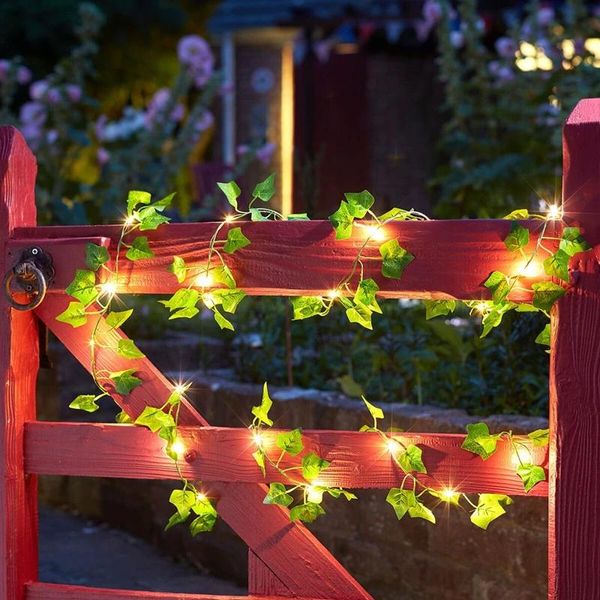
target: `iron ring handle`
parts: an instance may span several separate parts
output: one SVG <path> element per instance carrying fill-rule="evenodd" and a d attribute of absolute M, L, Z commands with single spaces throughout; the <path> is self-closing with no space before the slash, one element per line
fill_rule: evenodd
<path fill-rule="evenodd" d="M 47 291 L 47 284 L 46 279 L 42 271 L 30 261 L 19 265 L 8 272 L 4 279 L 4 289 L 6 298 L 12 308 L 22 311 L 29 311 L 39 306 L 44 299 Z M 32 298 L 28 303 L 24 304 L 16 302 L 12 295 L 11 286 L 14 278 L 18 275 L 17 270 L 19 267 L 27 269 L 34 275 L 37 283 L 36 289 L 26 292 L 32 294 Z"/>

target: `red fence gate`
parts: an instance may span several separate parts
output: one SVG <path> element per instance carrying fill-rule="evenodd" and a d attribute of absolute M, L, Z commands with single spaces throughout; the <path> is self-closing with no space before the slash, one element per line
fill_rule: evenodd
<path fill-rule="evenodd" d="M 35 388 L 38 363 L 37 319 L 42 320 L 89 371 L 91 325 L 75 329 L 54 319 L 70 301 L 64 291 L 76 268 L 83 268 L 86 242 L 104 245 L 114 254 L 121 226 L 37 227 L 34 199 L 35 160 L 19 133 L 14 128 L 0 128 L 0 275 L 11 269 L 24 248 L 39 247 L 54 258 L 56 275 L 45 301 L 33 312 L 16 312 L 0 297 L 0 373 L 4 384 L 0 397 L 0 600 L 186 599 L 205 600 L 222 597 L 95 589 L 37 582 L 37 474 L 177 479 L 171 460 L 164 455 L 161 440 L 143 428 L 127 425 L 39 422 L 35 420 Z M 556 600 L 595 600 L 600 598 L 600 435 L 600 100 L 583 100 L 572 113 L 564 130 L 564 223 L 579 226 L 592 249 L 571 259 L 571 288 L 553 310 L 550 391 L 550 425 L 549 484 L 538 484 L 530 494 L 549 497 L 549 598 Z M 250 456 L 248 429 L 212 428 L 191 405 L 184 403 L 180 416 L 181 434 L 190 452 L 183 471 L 188 478 L 201 480 L 216 500 L 219 514 L 249 546 L 249 597 L 254 598 L 310 598 L 322 600 L 367 600 L 371 597 L 301 523 L 290 523 L 286 508 L 263 505 L 267 482 L 278 478 L 271 472 L 264 478 Z M 399 281 L 379 278 L 375 267 L 365 275 L 377 279 L 384 297 L 481 299 L 487 296 L 482 284 L 492 270 L 509 271 L 511 259 L 503 244 L 511 223 L 501 220 L 394 222 L 388 226 L 418 258 Z M 360 241 L 353 238 L 335 244 L 329 222 L 249 223 L 244 227 L 253 244 L 233 262 L 239 286 L 253 295 L 322 295 L 348 270 Z M 508 443 L 486 463 L 459 450 L 465 436 L 445 434 L 400 434 L 423 448 L 430 486 L 461 480 L 460 492 L 525 494 L 511 464 Z M 388 454 L 375 451 L 381 440 L 377 434 L 337 431 L 306 431 L 303 438 L 332 464 L 324 476 L 325 483 L 352 488 L 387 488 L 400 485 L 402 477 Z M 205 262 L 214 223 L 169 225 L 149 234 L 156 257 L 122 268 L 117 285 L 121 293 L 173 293 L 176 287 L 162 274 L 174 253 L 197 265 Z M 162 406 L 174 387 L 146 358 L 127 362 L 142 374 L 144 384 L 126 396 L 113 395 L 125 412 L 135 419 L 147 405 Z M 114 371 L 122 369 L 122 359 L 115 353 L 98 349 L 98 367 Z M 113 340 L 126 336 L 102 322 L 97 339 Z M 259 261 L 266 253 L 274 259 L 267 269 Z M 536 222 L 523 222 L 535 236 Z"/>

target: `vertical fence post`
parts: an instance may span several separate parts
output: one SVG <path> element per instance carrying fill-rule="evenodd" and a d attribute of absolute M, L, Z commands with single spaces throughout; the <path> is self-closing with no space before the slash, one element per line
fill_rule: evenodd
<path fill-rule="evenodd" d="M 600 463 L 600 268 L 598 260 L 600 256 L 600 99 L 588 99 L 580 101 L 566 122 L 563 139 L 564 161 L 563 204 L 566 224 L 581 227 L 585 238 L 594 249 L 576 256 L 571 261 L 572 287 L 559 302 L 553 313 L 550 382 L 550 424 L 551 428 L 549 510 L 549 598 L 553 600 L 579 600 L 600 598 Z"/>
<path fill-rule="evenodd" d="M 37 578 L 37 486 L 35 477 L 24 475 L 24 421 L 35 419 L 35 390 L 38 365 L 38 335 L 33 313 L 16 312 L 10 308 L 2 291 L 0 295 L 0 373 L 2 380 L 0 395 L 0 600 L 25 600 L 24 584 Z M 12 127 L 0 127 L 0 277 L 4 277 L 12 259 L 7 256 L 7 242 L 16 227 L 36 225 L 34 190 L 36 171 L 35 159 L 20 133 Z"/>

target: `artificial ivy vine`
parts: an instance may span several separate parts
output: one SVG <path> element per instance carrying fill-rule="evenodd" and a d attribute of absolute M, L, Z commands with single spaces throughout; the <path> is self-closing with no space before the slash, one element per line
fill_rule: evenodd
<path fill-rule="evenodd" d="M 98 400 L 115 393 L 126 396 L 143 383 L 134 368 L 113 372 L 97 368 L 97 346 L 128 359 L 141 359 L 145 356 L 131 339 L 119 339 L 113 348 L 98 341 L 98 330 L 103 318 L 110 329 L 118 329 L 132 316 L 133 309 L 113 310 L 122 253 L 129 262 L 153 258 L 154 254 L 146 236 L 137 233 L 156 229 L 171 220 L 163 213 L 170 206 L 173 194 L 152 203 L 150 193 L 132 190 L 127 199 L 127 213 L 115 252 L 114 269 L 110 268 L 108 249 L 89 242 L 86 248 L 86 269 L 78 270 L 65 292 L 75 299 L 56 319 L 77 328 L 95 318 L 89 342 L 91 373 L 99 392 L 77 396 L 69 407 L 90 412 L 98 410 Z M 505 218 L 515 221 L 504 241 L 507 251 L 520 256 L 524 264 L 517 274 L 494 272 L 482 283 L 491 293 L 490 301 L 469 301 L 464 304 L 482 315 L 482 338 L 499 325 L 508 311 L 549 313 L 553 303 L 565 293 L 569 282 L 568 261 L 573 255 L 589 248 L 577 227 L 564 227 L 560 239 L 547 235 L 548 223 L 563 217 L 555 207 L 546 215 L 530 215 L 527 210 L 514 211 Z M 208 309 L 221 329 L 235 329 L 224 313 L 233 314 L 246 295 L 223 257 L 246 248 L 252 242 L 236 224 L 239 220 L 272 221 L 285 219 L 283 215 L 265 205 L 275 194 L 275 182 L 273 174 L 255 186 L 247 211 L 238 208 L 240 189 L 235 182 L 217 184 L 233 209 L 216 227 L 210 239 L 205 265 L 190 267 L 182 257 L 174 256 L 168 270 L 181 286 L 169 299 L 159 301 L 170 311 L 169 319 L 192 318 L 200 312 L 199 306 Z M 357 193 L 347 193 L 338 210 L 330 218 L 337 241 L 351 237 L 354 227 L 366 228 L 366 234 L 348 273 L 324 296 L 292 298 L 294 320 L 327 315 L 336 301 L 344 307 L 349 322 L 371 329 L 373 313 L 382 313 L 376 298 L 379 287 L 373 279 L 364 277 L 364 250 L 374 242 L 378 243 L 382 276 L 398 280 L 415 257 L 395 239 L 385 240 L 384 225 L 393 221 L 428 220 L 423 213 L 395 208 L 378 217 L 372 210 L 374 198 L 367 190 Z M 300 428 L 276 434 L 275 449 L 265 444 L 264 431 L 274 424 L 268 415 L 272 402 L 265 382 L 261 403 L 251 409 L 254 418 L 249 430 L 256 447 L 253 456 L 264 477 L 268 466 L 277 472 L 286 483 L 271 483 L 264 503 L 290 507 L 290 519 L 311 522 L 324 513 L 322 503 L 324 495 L 353 501 L 357 496 L 343 488 L 324 485 L 317 479 L 331 464 L 314 452 L 307 452 Z M 360 429 L 380 434 L 396 466 L 404 475 L 401 487 L 390 489 L 387 499 L 399 520 L 406 515 L 435 523 L 435 515 L 425 503 L 427 498 L 470 510 L 472 523 L 484 529 L 503 513 L 512 500 L 504 494 L 480 494 L 476 504 L 462 492 L 442 487 L 435 489 L 424 485 L 417 475 L 428 473 L 419 446 L 405 443 L 393 431 L 383 432 L 377 425 L 384 417 L 383 411 L 362 397 L 374 423 Z M 146 427 L 165 441 L 165 452 L 173 461 L 183 487 L 172 492 L 169 500 L 176 510 L 165 527 L 187 522 L 192 535 L 213 529 L 218 511 L 199 486 L 185 478 L 178 464 L 186 450 L 178 436 L 179 411 L 188 386 L 176 383 L 162 407 L 146 407 L 133 424 Z M 543 468 L 533 463 L 529 445 L 542 446 L 548 445 L 548 429 L 530 432 L 528 444 L 508 431 L 492 435 L 485 423 L 469 424 L 462 448 L 487 460 L 496 450 L 499 439 L 509 443 L 515 458 L 515 469 L 527 492 L 547 477 Z M 425 301 L 426 317 L 448 316 L 458 307 L 456 299 Z M 540 232 L 533 252 L 527 253 L 531 233 L 516 221 L 531 218 L 540 220 Z M 528 287 L 532 267 L 543 254 L 543 272 L 557 281 L 540 281 Z M 532 292 L 531 304 L 515 304 L 508 297 L 516 289 Z M 281 463 L 285 456 L 297 457 L 298 465 L 282 469 Z M 549 346 L 549 324 L 535 340 Z M 122 410 L 115 419 L 120 423 L 133 423 Z M 308 220 L 307 214 L 288 215 L 286 220 Z M 98 273 L 105 275 L 103 284 L 97 281 Z M 544 242 L 559 246 L 554 252 Z"/>

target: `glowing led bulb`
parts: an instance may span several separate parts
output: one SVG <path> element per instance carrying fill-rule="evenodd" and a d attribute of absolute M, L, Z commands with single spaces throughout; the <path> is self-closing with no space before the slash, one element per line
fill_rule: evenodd
<path fill-rule="evenodd" d="M 475 310 L 481 314 L 485 314 L 488 308 L 488 306 L 486 302 L 480 302 L 475 306 Z"/>
<path fill-rule="evenodd" d="M 234 221 L 234 216 L 230 214 L 226 214 L 224 218 L 224 219 L 226 223 L 230 223 Z"/>
<path fill-rule="evenodd" d="M 197 501 L 200 502 L 204 502 L 207 500 L 207 496 L 202 492 L 199 492 L 196 497 Z"/>
<path fill-rule="evenodd" d="M 331 298 L 332 299 L 338 298 L 340 295 L 340 294 L 339 290 L 335 289 L 332 289 L 327 292 L 327 297 Z"/>
<path fill-rule="evenodd" d="M 526 259 L 520 263 L 517 272 L 518 275 L 530 278 L 541 277 L 545 274 L 542 266 L 539 261 Z"/>
<path fill-rule="evenodd" d="M 117 285 L 113 282 L 105 282 L 105 283 L 99 285 L 101 295 L 102 294 L 112 296 L 116 294 L 117 290 Z"/>
<path fill-rule="evenodd" d="M 258 431 L 254 431 L 252 435 L 254 443 L 259 447 L 259 448 L 263 446 L 264 442 L 264 439 L 262 434 Z"/>
<path fill-rule="evenodd" d="M 124 225 L 129 226 L 133 225 L 136 219 L 135 218 L 133 215 L 129 215 L 124 221 Z"/>
<path fill-rule="evenodd" d="M 174 392 L 180 395 L 183 395 L 189 389 L 190 385 L 191 384 L 186 384 L 178 383 L 174 388 Z"/>
<path fill-rule="evenodd" d="M 307 486 L 306 490 L 307 492 L 307 498 L 308 502 L 320 504 L 323 498 L 323 491 L 317 484 L 312 484 Z"/>
<path fill-rule="evenodd" d="M 171 446 L 171 450 L 176 453 L 179 458 L 181 458 L 184 454 L 186 450 L 185 446 L 181 440 L 180 439 L 176 439 Z"/>
<path fill-rule="evenodd" d="M 373 225 L 374 226 L 367 226 L 366 231 L 367 229 L 367 234 L 370 239 L 377 241 L 382 241 L 386 239 L 385 233 L 381 226 L 377 226 Z"/>
<path fill-rule="evenodd" d="M 563 212 L 562 207 L 557 204 L 552 204 L 548 206 L 547 219 L 550 220 L 561 220 L 563 216 Z"/>
<path fill-rule="evenodd" d="M 453 500 L 457 494 L 458 493 L 454 490 L 450 488 L 444 488 L 441 492 L 441 496 L 443 500 L 449 502 Z"/>
<path fill-rule="evenodd" d="M 95 345 L 95 339 L 93 338 L 91 338 L 88 343 L 90 347 L 90 348 L 94 349 Z"/>
<path fill-rule="evenodd" d="M 387 448 L 390 453 L 394 456 L 395 456 L 400 453 L 400 452 L 402 448 L 401 444 L 397 441 L 393 439 L 388 439 L 386 442 Z"/>
<path fill-rule="evenodd" d="M 213 283 L 213 279 L 211 274 L 207 272 L 204 272 L 197 276 L 196 281 L 196 285 L 197 285 L 202 288 L 211 286 Z"/>
<path fill-rule="evenodd" d="M 513 449 L 511 457 L 511 462 L 513 466 L 517 467 L 523 464 L 527 464 L 532 462 L 532 456 L 531 452 L 528 447 L 520 445 Z"/>

